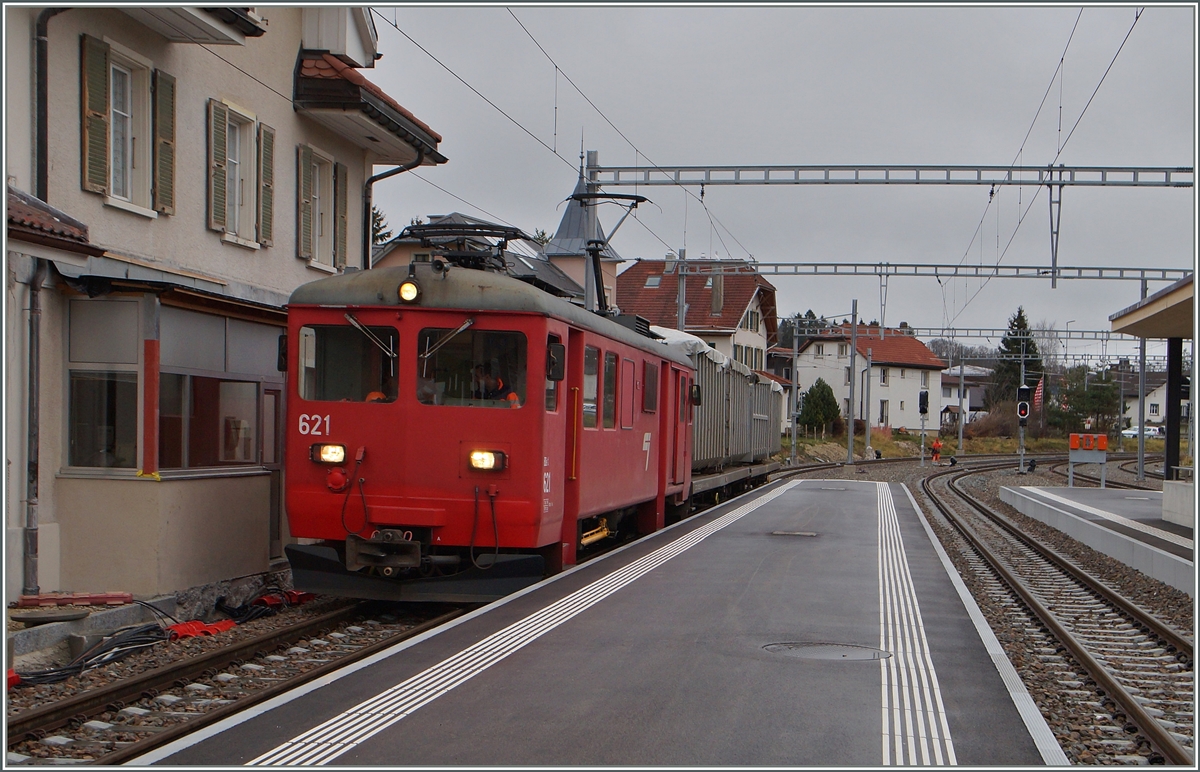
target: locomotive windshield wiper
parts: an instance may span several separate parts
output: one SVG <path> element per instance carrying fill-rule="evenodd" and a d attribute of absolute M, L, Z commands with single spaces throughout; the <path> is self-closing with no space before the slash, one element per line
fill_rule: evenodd
<path fill-rule="evenodd" d="M 361 332 L 372 342 L 378 347 L 391 359 L 396 360 L 399 355 L 391 349 L 390 345 L 384 343 L 355 317 L 350 312 L 344 315 L 349 323 Z"/>
<path fill-rule="evenodd" d="M 423 353 L 418 354 L 420 358 L 425 359 L 431 356 L 439 349 L 460 333 L 475 323 L 473 318 L 469 318 L 456 329 L 448 333 L 431 346 Z"/>

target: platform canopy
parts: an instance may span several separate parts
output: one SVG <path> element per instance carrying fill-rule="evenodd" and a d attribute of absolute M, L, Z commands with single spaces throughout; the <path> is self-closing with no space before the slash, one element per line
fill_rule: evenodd
<path fill-rule="evenodd" d="M 1173 338 L 1192 339 L 1194 320 L 1194 291 L 1193 276 L 1188 276 L 1109 317 L 1113 333 L 1121 333 L 1142 338 L 1167 339 Z"/>

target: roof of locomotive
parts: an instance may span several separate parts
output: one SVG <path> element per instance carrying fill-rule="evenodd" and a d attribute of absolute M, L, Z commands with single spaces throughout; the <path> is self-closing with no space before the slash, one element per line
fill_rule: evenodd
<path fill-rule="evenodd" d="M 693 364 L 683 353 L 658 341 L 639 335 L 612 320 L 585 310 L 522 281 L 494 272 L 447 265 L 443 271 L 436 273 L 430 263 L 413 263 L 415 278 L 421 289 L 421 296 L 415 307 L 422 308 L 522 312 L 551 316 L 689 367 Z M 399 303 L 397 288 L 409 275 L 409 266 L 357 271 L 320 279 L 298 287 L 291 295 L 288 305 L 414 307 Z"/>

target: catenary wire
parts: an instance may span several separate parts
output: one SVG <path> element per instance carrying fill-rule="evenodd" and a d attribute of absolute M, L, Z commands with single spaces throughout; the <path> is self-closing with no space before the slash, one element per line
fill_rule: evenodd
<path fill-rule="evenodd" d="M 652 169 L 661 170 L 663 169 L 650 158 L 610 120 L 600 108 L 577 85 L 549 54 L 510 8 L 506 8 L 512 17 L 535 45 L 542 52 L 555 68 L 580 95 L 613 130 L 634 149 L 635 153 L 646 159 Z M 749 250 L 745 248 L 732 232 L 709 212 L 710 224 L 714 221 L 723 228 L 740 247 L 749 255 Z M 703 205 L 703 200 L 679 183 L 674 183 Z"/>
<path fill-rule="evenodd" d="M 1134 20 L 1101 78 L 1062 145 L 1049 165 L 1051 166 L 1060 156 L 1107 76 L 1144 11 L 1144 6 L 1136 11 Z M 1020 218 L 1003 251 L 996 262 L 997 267 L 1004 258 L 1024 221 L 1026 215 L 1040 195 L 1045 185 L 1039 185 L 1036 192 Z M 951 320 L 952 324 L 988 284 L 992 277 L 988 276 Z"/>
<path fill-rule="evenodd" d="M 376 9 L 372 8 L 371 11 L 375 16 L 393 28 L 416 46 L 424 53 L 470 90 L 486 102 L 498 112 L 532 138 L 540 145 L 557 158 L 568 164 L 573 171 L 575 170 L 574 164 L 562 156 L 552 147 L 539 138 L 530 130 L 521 124 L 459 75 L 434 55 L 427 49 L 419 44 L 409 35 L 399 28 L 395 22 L 381 15 Z M 462 202 L 477 209 L 491 217 L 495 217 L 505 223 L 511 225 L 508 221 L 504 220 L 469 202 L 422 177 L 412 172 L 409 173 L 413 175 Z M 637 218 L 635 213 L 635 217 L 643 227 L 662 243 L 666 244 L 666 242 L 644 223 Z M 558 71 L 578 92 L 578 87 L 572 82 L 565 72 Z M 586 94 L 583 98 L 587 99 Z M 609 120 L 605 117 L 605 121 Z"/>

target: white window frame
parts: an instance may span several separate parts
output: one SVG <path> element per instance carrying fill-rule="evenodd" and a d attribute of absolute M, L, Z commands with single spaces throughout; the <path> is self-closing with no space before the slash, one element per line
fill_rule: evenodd
<path fill-rule="evenodd" d="M 814 345 L 814 356 L 817 358 L 824 358 L 824 345 L 820 343 Z"/>
<path fill-rule="evenodd" d="M 1149 416 L 1155 416 L 1159 415 L 1159 403 L 1149 403 Z"/>
<path fill-rule="evenodd" d="M 921 387 L 928 388 L 928 371 L 921 371 Z"/>
<path fill-rule="evenodd" d="M 109 112 L 109 190 L 104 204 L 155 219 L 159 214 L 152 209 L 152 175 L 151 74 L 155 68 L 151 60 L 104 36 L 103 41 L 109 46 L 109 85 L 110 89 Z M 115 182 L 118 174 L 117 149 L 114 133 L 117 121 L 113 84 L 113 71 L 127 72 L 130 80 L 130 98 L 128 124 L 129 131 L 127 180 L 129 188 L 126 195 L 117 195 Z"/>
<path fill-rule="evenodd" d="M 224 241 L 253 249 L 261 248 L 256 235 L 259 178 L 257 167 L 257 117 L 253 113 L 225 100 L 220 101 L 227 109 L 226 174 L 226 216 Z M 237 159 L 233 152 L 236 144 Z"/>
<path fill-rule="evenodd" d="M 308 264 L 312 267 L 336 272 L 334 262 L 334 224 L 333 219 L 335 215 L 334 186 L 335 161 L 332 154 L 310 145 L 313 157 L 313 217 L 311 253 L 313 256 Z"/>
<path fill-rule="evenodd" d="M 889 368 L 885 367 L 880 367 L 880 380 L 879 382 L 880 386 L 888 386 L 889 380 Z"/>
<path fill-rule="evenodd" d="M 838 344 L 837 354 L 838 358 L 845 358 L 848 354 L 848 344 L 842 343 Z"/>

